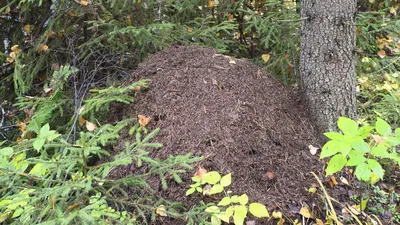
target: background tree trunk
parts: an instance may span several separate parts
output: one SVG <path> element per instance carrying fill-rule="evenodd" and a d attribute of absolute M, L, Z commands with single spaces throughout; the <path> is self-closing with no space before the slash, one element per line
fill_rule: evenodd
<path fill-rule="evenodd" d="M 356 118 L 356 86 L 355 63 L 355 24 L 356 0 L 301 0 L 301 17 L 305 19 L 301 22 L 301 43 L 300 66 L 300 83 L 311 117 L 315 120 L 318 130 L 322 132 L 329 130 L 336 130 L 336 123 L 339 116 L 346 116 L 352 118 Z"/>

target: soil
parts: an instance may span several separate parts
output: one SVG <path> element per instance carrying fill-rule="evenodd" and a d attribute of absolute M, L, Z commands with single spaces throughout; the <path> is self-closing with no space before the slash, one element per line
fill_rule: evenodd
<path fill-rule="evenodd" d="M 309 145 L 319 147 L 319 141 L 311 122 L 307 117 L 297 93 L 284 86 L 272 76 L 263 72 L 260 68 L 246 61 L 218 54 L 214 49 L 191 46 L 172 46 L 153 55 L 140 65 L 129 80 L 133 82 L 140 79 L 151 79 L 150 87 L 147 91 L 137 94 L 137 101 L 119 111 L 120 115 L 136 117 L 139 113 L 151 117 L 151 122 L 147 125 L 147 129 L 162 128 L 153 141 L 165 144 L 163 148 L 150 152 L 153 157 L 166 158 L 170 155 L 179 155 L 191 152 L 195 156 L 203 156 L 204 160 L 197 164 L 209 171 L 215 170 L 223 174 L 232 173 L 232 184 L 229 188 L 236 194 L 246 193 L 252 201 L 264 203 L 270 209 L 279 209 L 286 212 L 299 207 L 304 203 L 310 204 L 310 195 L 307 190 L 315 180 L 308 172 L 312 171 L 319 175 L 322 174 L 323 164 L 318 160 L 318 156 L 310 154 Z M 169 183 L 169 189 L 163 192 L 160 183 L 152 183 L 162 196 L 168 199 L 184 202 L 188 207 L 194 204 L 193 196 L 184 196 L 195 170 L 183 176 L 184 184 Z M 124 176 L 135 170 L 135 164 L 112 171 L 112 176 Z"/>

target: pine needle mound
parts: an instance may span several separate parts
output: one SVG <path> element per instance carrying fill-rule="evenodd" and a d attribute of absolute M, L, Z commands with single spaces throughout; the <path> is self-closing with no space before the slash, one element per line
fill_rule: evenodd
<path fill-rule="evenodd" d="M 209 171 L 215 170 L 223 174 L 232 173 L 232 184 L 229 188 L 236 194 L 248 194 L 251 201 L 257 201 L 266 204 L 268 208 L 291 208 L 309 200 L 310 194 L 306 191 L 315 180 L 308 172 L 313 171 L 319 174 L 323 168 L 316 155 L 311 155 L 308 145 L 318 146 L 318 139 L 312 126 L 305 114 L 296 94 L 256 66 L 246 61 L 232 58 L 217 53 L 211 48 L 174 46 L 154 54 L 139 66 L 130 80 L 151 79 L 150 88 L 145 92 L 137 94 L 137 101 L 128 107 L 124 107 L 119 113 L 135 117 L 140 114 L 151 117 L 148 129 L 161 128 L 160 132 L 153 141 L 163 143 L 164 147 L 150 153 L 155 157 L 166 158 L 170 155 L 184 154 L 191 152 L 196 156 L 203 156 L 204 160 L 198 164 Z M 184 178 L 185 184 L 176 184 L 171 180 L 168 190 L 162 191 L 161 184 L 153 183 L 155 190 L 160 190 L 160 194 L 168 199 L 181 201 L 189 205 L 194 202 L 193 196 L 185 196 L 192 174 L 187 174 Z M 115 169 L 114 174 L 124 175 L 134 172 L 136 165 Z"/>

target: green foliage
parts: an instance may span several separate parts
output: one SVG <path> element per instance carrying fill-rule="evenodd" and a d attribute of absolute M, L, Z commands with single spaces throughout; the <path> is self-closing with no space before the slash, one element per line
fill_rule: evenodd
<path fill-rule="evenodd" d="M 225 193 L 225 188 L 231 184 L 231 173 L 222 176 L 216 171 L 210 171 L 203 175 L 197 176 L 192 177 L 194 184 L 191 184 L 189 189 L 186 192 L 186 196 L 190 195 L 197 191 L 198 192 L 203 193 L 203 195 L 209 195 L 218 194 L 224 192 L 225 196 L 215 205 L 210 206 L 205 209 L 205 212 L 209 213 L 211 217 L 211 224 L 215 224 L 217 225 L 223 222 L 230 223 L 231 216 L 235 225 L 242 225 L 249 211 L 253 215 L 258 218 L 269 217 L 269 214 L 267 209 L 263 204 L 259 203 L 251 203 L 248 207 L 247 205 L 249 200 L 247 195 L 243 194 L 240 196 L 236 195 L 230 196 L 231 191 L 226 191 Z"/>
<path fill-rule="evenodd" d="M 34 224 L 45 221 L 50 224 L 103 223 L 110 221 L 128 223 L 136 220 L 139 215 L 145 216 L 154 213 L 153 206 L 138 202 L 145 200 L 150 204 L 151 196 L 141 195 L 147 192 L 153 192 L 151 188 L 143 179 L 149 176 L 159 176 L 166 189 L 166 177 L 172 175 L 177 182 L 181 181 L 179 174 L 192 167 L 188 164 L 199 160 L 195 158 L 191 158 L 190 154 L 185 156 L 170 156 L 167 160 L 154 159 L 148 156 L 148 152 L 143 149 L 158 148 L 162 145 L 148 142 L 159 130 L 155 130 L 142 138 L 140 126 L 134 126 L 131 130 L 137 139 L 134 143 L 126 142 L 124 151 L 117 154 L 112 161 L 96 165 L 88 165 L 94 156 L 102 157 L 110 154 L 103 148 L 119 138 L 119 131 L 128 125 L 130 121 L 122 121 L 114 125 L 107 124 L 100 127 L 93 132 L 81 132 L 75 145 L 68 143 L 63 136 L 50 128 L 48 124 L 42 127 L 37 137 L 23 141 L 23 146 L 6 147 L 1 149 L 0 169 L 1 177 L 1 193 L 3 197 L 0 206 L 1 220 L 13 224 L 22 224 L 28 222 Z M 114 179 L 107 178 L 109 173 L 118 166 L 128 165 L 136 161 L 138 168 L 147 167 L 149 172 L 141 174 L 134 174 L 124 178 Z M 124 199 L 133 197 L 137 195 L 141 198 L 132 201 L 130 207 L 135 206 L 135 212 L 117 211 L 109 206 L 119 204 Z M 112 193 L 116 191 L 122 191 L 125 185 L 143 189 L 140 193 L 133 193 L 134 196 L 120 196 Z"/>
<path fill-rule="evenodd" d="M 334 132 L 328 132 L 323 134 L 330 139 L 323 147 L 321 153 L 320 158 L 332 157 L 331 158 L 326 169 L 327 176 L 335 173 L 341 170 L 346 166 L 355 166 L 355 176 L 361 181 L 374 183 L 383 178 L 384 174 L 384 170 L 380 161 L 387 159 L 400 165 L 400 154 L 396 153 L 396 148 L 400 143 L 400 128 L 396 129 L 394 133 L 392 133 L 392 129 L 390 125 L 383 120 L 378 118 L 374 127 L 368 126 L 359 127 L 356 122 L 348 118 L 340 117 L 338 121 L 338 126 L 342 133 Z"/>

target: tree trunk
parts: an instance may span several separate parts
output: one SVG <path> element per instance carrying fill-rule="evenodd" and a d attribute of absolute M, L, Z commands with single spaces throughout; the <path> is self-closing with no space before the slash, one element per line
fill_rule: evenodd
<path fill-rule="evenodd" d="M 302 92 L 307 104 L 309 112 L 316 124 L 319 132 L 337 130 L 336 123 L 339 116 L 343 116 L 354 118 L 357 116 L 356 107 L 356 86 L 355 63 L 355 26 L 356 0 L 301 0 L 301 15 L 302 19 L 301 28 L 300 82 Z"/>

